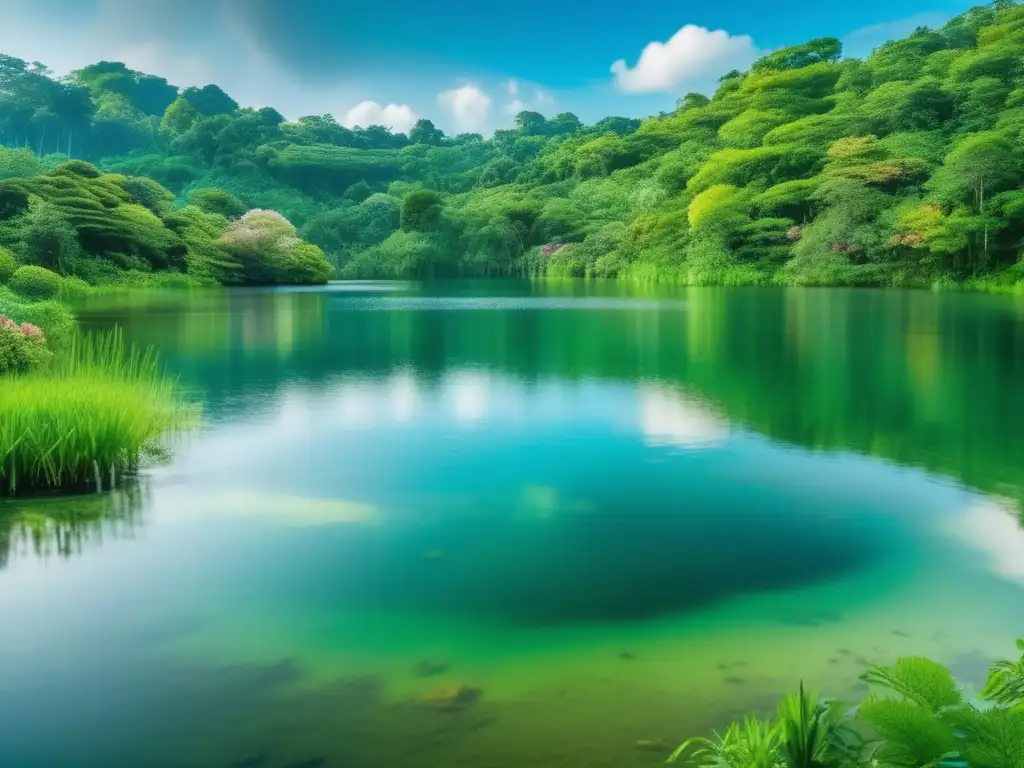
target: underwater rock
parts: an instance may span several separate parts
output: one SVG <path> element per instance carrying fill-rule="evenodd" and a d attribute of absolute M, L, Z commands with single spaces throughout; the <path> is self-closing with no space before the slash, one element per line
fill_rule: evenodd
<path fill-rule="evenodd" d="M 476 703 L 482 696 L 483 692 L 481 688 L 463 684 L 454 683 L 444 685 L 427 692 L 423 698 L 424 702 L 436 707 L 442 711 L 456 711 Z"/>
<path fill-rule="evenodd" d="M 418 662 L 414 669 L 414 674 L 418 677 L 427 677 L 436 676 L 445 673 L 450 668 L 450 664 L 446 662 L 425 659 Z"/>
<path fill-rule="evenodd" d="M 892 630 L 892 634 L 898 637 L 905 638 L 912 638 L 911 634 L 904 632 L 900 630 Z"/>
<path fill-rule="evenodd" d="M 847 648 L 839 648 L 838 650 L 837 648 L 837 653 L 844 656 L 847 656 L 852 654 L 851 650 Z"/>
<path fill-rule="evenodd" d="M 742 686 L 746 684 L 746 680 L 737 676 L 729 676 L 724 679 L 726 683 L 733 685 Z"/>
<path fill-rule="evenodd" d="M 641 750 L 655 752 L 672 752 L 675 748 L 675 747 L 663 740 L 650 740 L 642 739 L 635 742 L 635 746 Z"/>
<path fill-rule="evenodd" d="M 632 660 L 636 659 L 636 655 L 634 653 L 627 651 L 623 651 L 619 653 L 619 658 L 625 660 Z"/>
<path fill-rule="evenodd" d="M 423 552 L 423 560 L 437 560 L 441 559 L 446 555 L 443 551 L 434 549 Z"/>

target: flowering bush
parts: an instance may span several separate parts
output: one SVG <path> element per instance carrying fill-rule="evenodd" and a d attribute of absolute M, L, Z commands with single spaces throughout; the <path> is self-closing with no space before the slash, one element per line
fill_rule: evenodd
<path fill-rule="evenodd" d="M 274 211 L 256 209 L 250 211 L 232 223 L 217 242 L 238 261 L 242 268 L 245 283 L 269 285 L 276 284 L 310 284 L 325 283 L 332 273 L 332 268 L 320 249 L 301 240 L 295 228 L 284 216 Z"/>
<path fill-rule="evenodd" d="M 48 361 L 51 356 L 43 330 L 29 323 L 20 324 L 0 314 L 0 373 L 20 372 Z"/>

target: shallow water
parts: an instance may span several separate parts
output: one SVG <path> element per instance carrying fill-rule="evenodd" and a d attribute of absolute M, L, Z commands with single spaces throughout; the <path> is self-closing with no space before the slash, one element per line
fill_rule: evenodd
<path fill-rule="evenodd" d="M 202 431 L 171 443 L 172 460 L 148 470 L 137 487 L 101 496 L 7 502 L 0 512 L 0 766 L 649 766 L 664 761 L 661 748 L 773 703 L 802 679 L 824 693 L 853 699 L 862 693 L 856 676 L 867 664 L 913 653 L 938 657 L 970 685 L 1024 633 L 1024 401 L 1024 304 L 1003 298 L 918 293 L 793 290 L 640 290 L 614 285 L 493 282 L 446 285 L 374 284 L 103 299 L 81 309 L 90 326 L 122 324 L 131 340 L 156 345 L 205 413 Z"/>

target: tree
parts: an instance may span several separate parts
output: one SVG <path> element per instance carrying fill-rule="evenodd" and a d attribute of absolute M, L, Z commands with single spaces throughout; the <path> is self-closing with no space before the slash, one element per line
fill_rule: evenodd
<path fill-rule="evenodd" d="M 570 135 L 582 130 L 583 125 L 579 118 L 574 114 L 570 112 L 562 112 L 547 121 L 547 133 L 553 136 L 563 136 Z"/>
<path fill-rule="evenodd" d="M 419 119 L 408 134 L 410 142 L 414 144 L 439 145 L 444 138 L 444 133 L 433 124 L 432 121 L 425 119 Z"/>
<path fill-rule="evenodd" d="M 842 43 L 836 38 L 827 37 L 813 40 L 807 43 L 782 49 L 759 59 L 752 67 L 753 71 L 797 69 L 823 62 L 833 63 L 841 57 L 842 51 Z"/>
<path fill-rule="evenodd" d="M 681 111 L 689 110 L 703 107 L 709 104 L 710 100 L 706 95 L 695 92 L 689 92 L 681 98 L 677 100 L 676 108 Z"/>
<path fill-rule="evenodd" d="M 995 194 L 1008 188 L 1019 180 L 1021 175 L 1021 159 L 1015 145 L 1006 137 L 993 131 L 970 136 L 957 143 L 946 157 L 942 166 L 929 184 L 939 197 L 949 203 L 970 203 L 980 217 L 984 214 L 986 203 Z M 983 227 L 981 244 L 983 259 L 987 261 L 989 226 L 987 221 Z"/>
<path fill-rule="evenodd" d="M 74 71 L 71 76 L 94 92 L 105 91 L 123 96 L 135 109 L 144 114 L 158 117 L 163 115 L 168 107 L 178 96 L 178 89 L 163 78 L 128 69 L 124 63 L 102 61 Z"/>
<path fill-rule="evenodd" d="M 301 241 L 294 226 L 281 214 L 266 210 L 251 210 L 231 224 L 228 230 L 217 241 L 241 266 L 244 283 L 258 285 L 287 284 L 314 284 L 326 282 L 332 273 L 332 267 L 318 247 Z"/>
<path fill-rule="evenodd" d="M 541 136 L 547 134 L 547 120 L 542 114 L 532 111 L 521 111 L 515 117 L 516 130 L 523 136 Z"/>
<path fill-rule="evenodd" d="M 161 122 L 161 129 L 173 135 L 185 134 L 194 124 L 200 120 L 201 114 L 183 94 L 169 105 L 163 115 Z"/>
<path fill-rule="evenodd" d="M 79 245 L 76 231 L 62 214 L 58 207 L 38 197 L 30 198 L 28 210 L 18 223 L 18 239 L 23 247 L 22 259 L 27 263 L 41 266 L 61 274 L 66 274 L 71 263 L 79 252 Z"/>
<path fill-rule="evenodd" d="M 401 208 L 401 227 L 403 231 L 418 232 L 427 232 L 435 230 L 440 223 L 443 210 L 441 198 L 434 192 L 429 190 L 413 190 L 404 196 Z"/>
<path fill-rule="evenodd" d="M 186 88 L 180 96 L 201 115 L 209 117 L 215 115 L 230 114 L 239 108 L 238 103 L 224 92 L 218 85 L 210 84 L 201 88 L 195 87 Z"/>

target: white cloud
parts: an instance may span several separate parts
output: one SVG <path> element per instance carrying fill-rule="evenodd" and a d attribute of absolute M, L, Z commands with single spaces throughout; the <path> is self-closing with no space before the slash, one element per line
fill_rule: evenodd
<path fill-rule="evenodd" d="M 524 110 L 527 109 L 527 105 L 519 99 L 514 99 L 514 100 L 506 104 L 503 109 L 508 114 L 515 115 Z"/>
<path fill-rule="evenodd" d="M 383 125 L 396 132 L 405 133 L 411 129 L 419 118 L 409 105 L 388 104 L 383 106 L 374 101 L 366 100 L 349 109 L 342 120 L 342 124 L 346 127 L 352 128 L 356 126 L 367 127 L 371 125 Z"/>
<path fill-rule="evenodd" d="M 762 54 L 748 35 L 733 36 L 722 30 L 711 31 L 704 27 L 688 24 L 675 33 L 666 43 L 653 41 L 643 49 L 635 66 L 630 68 L 622 58 L 611 65 L 617 87 L 624 92 L 635 93 L 675 90 L 684 84 L 703 80 L 723 74 L 729 70 L 746 68 Z"/>
<path fill-rule="evenodd" d="M 437 100 L 439 105 L 450 112 L 456 126 L 457 130 L 465 132 L 483 131 L 488 121 L 492 99 L 477 86 L 472 84 L 467 84 L 457 88 L 438 94 Z"/>
<path fill-rule="evenodd" d="M 550 92 L 537 88 L 533 89 L 533 100 L 525 100 L 529 97 L 524 93 L 524 89 L 518 81 L 511 79 L 508 83 L 508 90 L 512 100 L 505 104 L 502 109 L 505 114 L 513 116 L 525 110 L 542 112 L 546 111 L 550 117 L 551 108 L 555 102 L 555 98 Z"/>

